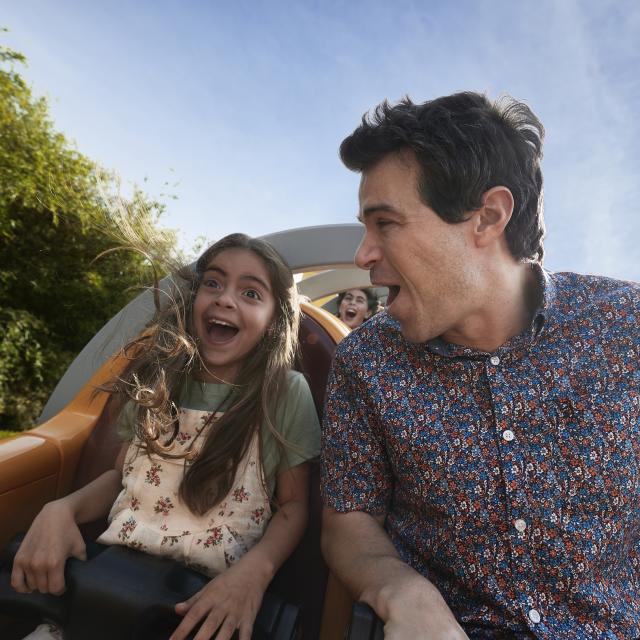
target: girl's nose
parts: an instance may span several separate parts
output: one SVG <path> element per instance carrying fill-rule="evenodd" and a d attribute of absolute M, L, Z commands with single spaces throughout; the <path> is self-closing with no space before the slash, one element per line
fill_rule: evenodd
<path fill-rule="evenodd" d="M 382 258 L 382 253 L 379 247 L 370 239 L 370 235 L 366 231 L 356 252 L 354 260 L 356 265 L 360 268 L 366 270 L 371 270 L 375 264 L 379 262 Z"/>
<path fill-rule="evenodd" d="M 215 304 L 221 307 L 229 308 L 233 308 L 236 306 L 234 297 L 228 290 L 222 290 L 215 300 Z"/>

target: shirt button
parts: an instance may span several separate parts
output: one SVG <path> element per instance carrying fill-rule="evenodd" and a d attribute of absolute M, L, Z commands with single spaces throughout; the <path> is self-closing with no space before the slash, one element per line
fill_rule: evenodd
<path fill-rule="evenodd" d="M 515 437 L 514 432 L 508 429 L 503 432 L 502 436 L 504 440 L 508 442 L 512 441 Z"/>
<path fill-rule="evenodd" d="M 514 521 L 514 525 L 517 531 L 522 532 L 526 531 L 527 524 L 525 520 L 521 519 L 517 519 Z"/>
<path fill-rule="evenodd" d="M 540 622 L 541 618 L 541 616 L 539 612 L 535 609 L 532 609 L 528 611 L 528 616 L 532 623 L 536 624 Z"/>
<path fill-rule="evenodd" d="M 497 356 L 492 356 L 490 359 L 490 363 L 495 366 L 497 366 L 500 362 L 500 358 Z"/>

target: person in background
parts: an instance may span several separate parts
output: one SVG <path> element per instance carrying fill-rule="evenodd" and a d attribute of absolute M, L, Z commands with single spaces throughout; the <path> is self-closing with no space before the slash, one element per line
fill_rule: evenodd
<path fill-rule="evenodd" d="M 337 298 L 338 311 L 336 315 L 351 329 L 358 327 L 366 320 L 378 311 L 378 298 L 374 290 L 370 288 L 354 288 L 340 293 Z"/>
<path fill-rule="evenodd" d="M 630 639 L 640 636 L 640 284 L 602 277 L 550 272 L 543 267 L 542 160 L 543 126 L 527 105 L 507 97 L 493 104 L 482 94 L 464 92 L 417 104 L 407 98 L 398 104 L 382 103 L 341 145 L 341 158 L 348 168 L 360 172 L 359 217 L 366 231 L 355 257 L 356 265 L 369 271 L 372 284 L 390 288 L 386 308 L 339 344 L 328 387 L 323 429 L 322 486 L 325 505 L 322 542 L 328 565 L 358 599 L 370 604 L 384 623 L 385 640 L 502 639 Z"/>

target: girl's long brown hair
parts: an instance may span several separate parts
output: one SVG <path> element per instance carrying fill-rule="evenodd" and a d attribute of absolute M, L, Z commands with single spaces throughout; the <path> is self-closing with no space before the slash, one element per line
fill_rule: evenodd
<path fill-rule="evenodd" d="M 122 375 L 106 387 L 121 408 L 129 399 L 135 403 L 136 410 L 135 433 L 149 451 L 172 457 L 169 445 L 177 433 L 176 402 L 185 377 L 201 367 L 192 321 L 193 303 L 205 269 L 214 257 L 227 249 L 238 248 L 249 250 L 261 258 L 268 272 L 275 303 L 274 315 L 269 328 L 256 347 L 245 359 L 227 400 L 224 414 L 208 432 L 199 454 L 188 466 L 180 487 L 180 496 L 194 513 L 203 514 L 223 500 L 230 491 L 238 466 L 245 455 L 256 431 L 264 424 L 282 446 L 288 444 L 274 426 L 277 402 L 284 389 L 287 372 L 292 367 L 296 352 L 300 313 L 293 276 L 287 264 L 271 245 L 264 241 L 241 234 L 231 234 L 213 244 L 198 259 L 195 270 L 183 269 L 178 275 L 186 286 L 173 286 L 167 303 L 157 306 L 155 317 L 145 333 L 128 344 L 124 350 L 130 361 Z"/>

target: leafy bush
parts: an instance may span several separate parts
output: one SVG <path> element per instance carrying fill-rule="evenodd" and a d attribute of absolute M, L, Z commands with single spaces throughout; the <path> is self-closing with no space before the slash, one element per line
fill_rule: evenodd
<path fill-rule="evenodd" d="M 72 359 L 73 353 L 53 350 L 49 331 L 44 322 L 25 310 L 4 309 L 0 313 L 0 415 L 13 417 L 14 426 L 31 425 L 35 422 L 51 390 Z"/>
<path fill-rule="evenodd" d="M 152 283 L 153 275 L 149 260 L 138 252 L 110 251 L 123 243 L 123 228 L 143 236 L 153 235 L 153 244 L 161 252 L 171 253 L 175 246 L 175 234 L 158 230 L 157 222 L 164 207 L 138 191 L 123 206 L 118 194 L 118 183 L 113 177 L 75 149 L 51 124 L 46 100 L 34 97 L 15 67 L 24 63 L 23 55 L 0 46 L 0 429 L 24 429 L 32 426 L 57 381 L 73 358 L 100 328 L 137 293 L 141 285 Z"/>

